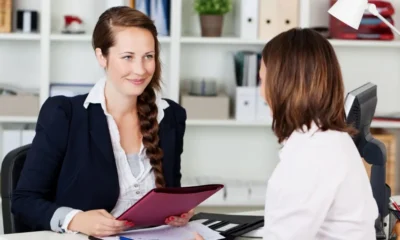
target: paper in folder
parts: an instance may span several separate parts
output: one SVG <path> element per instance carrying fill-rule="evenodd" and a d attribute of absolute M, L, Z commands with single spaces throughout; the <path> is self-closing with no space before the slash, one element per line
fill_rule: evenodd
<path fill-rule="evenodd" d="M 136 227 L 145 227 L 165 224 L 166 217 L 174 216 L 178 216 L 191 210 L 210 197 L 224 187 L 222 184 L 210 184 L 206 185 L 175 188 L 156 188 L 150 191 L 132 206 L 117 218 L 119 220 L 125 220 L 133 222 Z"/>

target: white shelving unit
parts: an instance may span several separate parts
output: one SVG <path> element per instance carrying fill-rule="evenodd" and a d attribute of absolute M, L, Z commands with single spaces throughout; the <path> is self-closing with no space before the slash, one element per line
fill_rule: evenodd
<path fill-rule="evenodd" d="M 40 33 L 25 34 L 21 33 L 0 34 L 0 83 L 12 83 L 24 87 L 35 87 L 40 89 L 40 104 L 49 96 L 49 84 L 54 83 L 95 83 L 103 74 L 96 61 L 91 44 L 92 30 L 100 13 L 105 11 L 105 0 L 15 0 L 17 9 L 30 8 L 40 11 Z M 267 180 L 277 162 L 279 147 L 268 122 L 242 122 L 234 120 L 200 120 L 188 119 L 182 163 L 182 174 L 188 176 L 205 175 L 222 176 L 241 179 Z M 171 32 L 169 37 L 160 37 L 163 70 L 164 96 L 178 102 L 183 81 L 201 78 L 214 78 L 233 98 L 234 94 L 234 74 L 231 53 L 240 50 L 251 50 L 260 51 L 267 41 L 256 39 L 248 40 L 235 37 L 235 10 L 227 14 L 224 19 L 223 37 L 214 38 L 200 38 L 200 25 L 198 16 L 193 9 L 193 0 L 171 0 Z M 359 86 L 368 81 L 378 84 L 378 112 L 399 111 L 400 93 L 400 41 L 358 41 L 330 40 L 337 52 L 342 68 L 345 85 L 347 91 Z M 300 21 L 302 27 L 328 26 L 328 16 L 329 0 L 301 0 Z M 76 14 L 83 19 L 87 32 L 81 35 L 66 35 L 61 33 L 64 14 Z M 26 117 L 0 116 L 0 126 L 4 123 L 36 123 L 37 116 Z M 373 127 L 393 129 L 400 129 L 400 123 L 382 122 L 373 122 Z M 393 0 L 396 12 L 400 12 L 400 3 Z M 396 26 L 400 21 L 399 13 L 395 17 Z M 246 206 L 246 203 L 236 203 L 231 206 Z M 247 206 L 255 206 L 252 202 Z"/>

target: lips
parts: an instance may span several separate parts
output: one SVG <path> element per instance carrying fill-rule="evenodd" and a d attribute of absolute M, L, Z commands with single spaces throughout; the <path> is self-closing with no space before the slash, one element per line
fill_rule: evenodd
<path fill-rule="evenodd" d="M 128 79 L 129 82 L 135 85 L 139 85 L 144 83 L 145 81 L 145 79 Z"/>

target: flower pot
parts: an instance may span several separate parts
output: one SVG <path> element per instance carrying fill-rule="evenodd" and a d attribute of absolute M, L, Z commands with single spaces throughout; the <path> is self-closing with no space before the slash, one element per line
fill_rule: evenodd
<path fill-rule="evenodd" d="M 223 15 L 200 15 L 201 31 L 202 36 L 205 37 L 217 37 L 221 36 L 223 23 Z"/>

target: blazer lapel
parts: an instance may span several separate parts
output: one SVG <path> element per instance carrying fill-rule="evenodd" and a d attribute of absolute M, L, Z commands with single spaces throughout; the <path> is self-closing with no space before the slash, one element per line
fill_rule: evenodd
<path fill-rule="evenodd" d="M 171 162 L 167 163 L 167 161 L 174 161 L 175 137 L 175 129 L 171 127 L 169 122 L 168 119 L 164 119 L 160 122 L 159 127 L 159 145 L 162 149 L 163 153 L 163 172 L 167 187 L 173 185 L 174 173 Z"/>
<path fill-rule="evenodd" d="M 93 141 L 104 156 L 106 160 L 110 161 L 115 162 L 115 159 L 112 146 L 111 138 L 106 117 L 102 108 L 100 104 L 91 104 L 89 107 L 89 122 L 90 134 Z"/>

